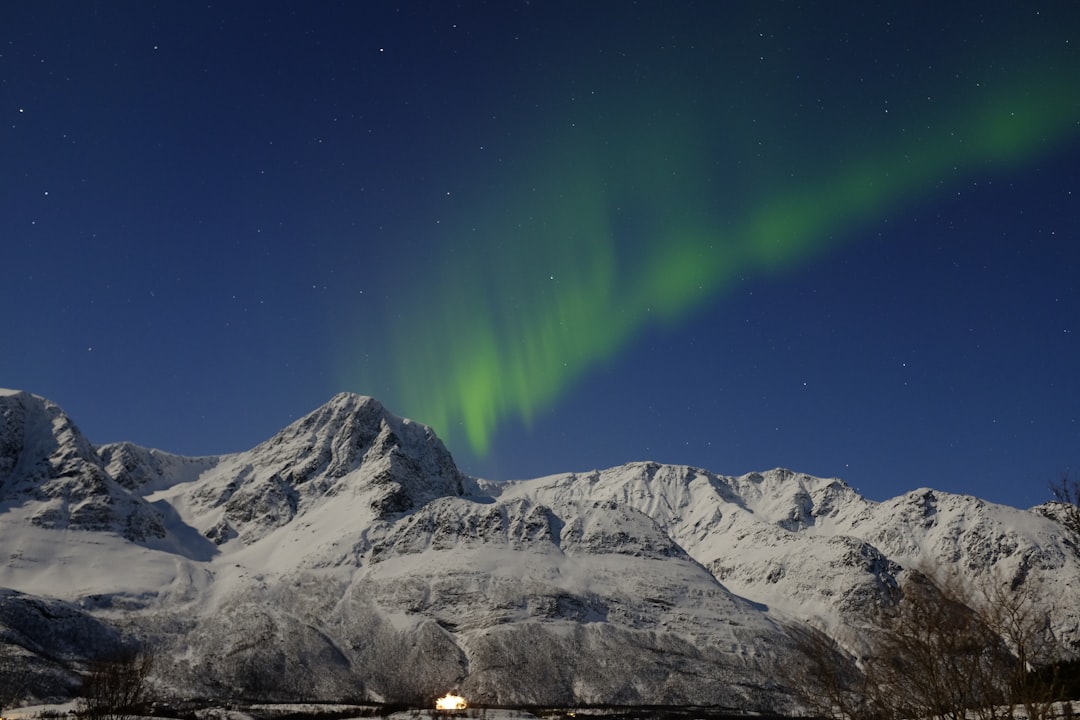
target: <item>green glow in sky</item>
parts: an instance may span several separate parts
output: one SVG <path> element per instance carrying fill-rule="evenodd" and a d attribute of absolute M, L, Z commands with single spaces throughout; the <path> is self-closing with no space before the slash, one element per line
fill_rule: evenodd
<path fill-rule="evenodd" d="M 828 162 L 818 152 L 809 160 L 775 153 L 754 180 L 748 138 L 723 139 L 724 127 L 711 127 L 709 113 L 673 113 L 657 122 L 590 123 L 550 130 L 510 186 L 472 200 L 446 232 L 444 252 L 408 284 L 411 300 L 401 302 L 392 323 L 394 344 L 387 354 L 396 411 L 431 425 L 452 446 L 463 437 L 478 457 L 487 453 L 500 426 L 510 418 L 528 424 L 537 412 L 553 405 L 572 384 L 616 354 L 647 326 L 677 322 L 693 309 L 723 293 L 738 278 L 790 271 L 811 257 L 858 236 L 860 228 L 942 191 L 952 192 L 975 173 L 992 172 L 1047 152 L 1077 128 L 1078 109 L 1068 82 L 1048 77 L 1034 87 L 1027 83 L 980 92 L 927 114 L 911 113 L 902 124 L 874 128 L 875 142 L 845 138 L 846 129 L 801 128 L 800 144 L 824 143 Z M 725 161 L 716 158 L 715 148 L 733 148 Z M 603 117 L 621 116 L 610 107 Z"/>

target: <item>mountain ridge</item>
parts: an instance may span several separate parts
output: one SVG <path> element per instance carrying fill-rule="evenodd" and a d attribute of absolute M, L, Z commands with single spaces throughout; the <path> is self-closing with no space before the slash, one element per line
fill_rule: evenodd
<path fill-rule="evenodd" d="M 501 483 L 465 476 L 430 427 L 398 417 L 370 397 L 341 393 L 248 451 L 194 459 L 121 442 L 94 447 L 55 403 L 28 393 L 0 390 L 0 542 L 9 555 L 0 561 L 0 587 L 60 604 L 89 628 L 101 626 L 154 644 L 163 658 L 160 674 L 173 692 L 209 696 L 398 699 L 440 695 L 453 687 L 482 702 L 544 704 L 662 702 L 798 711 L 797 690 L 780 670 L 796 656 L 799 628 L 814 627 L 858 655 L 867 607 L 891 602 L 905 573 L 932 567 L 978 582 L 1037 583 L 1056 608 L 1054 632 L 1070 653 L 1080 648 L 1080 582 L 1080 542 L 1048 512 L 1023 510 L 924 488 L 879 503 L 865 499 L 844 482 L 778 469 L 729 477 L 687 466 L 637 462 L 600 470 Z M 48 672 L 69 678 L 94 652 L 87 646 L 53 659 Z M 45 646 L 23 632 L 14 643 L 26 654 Z"/>

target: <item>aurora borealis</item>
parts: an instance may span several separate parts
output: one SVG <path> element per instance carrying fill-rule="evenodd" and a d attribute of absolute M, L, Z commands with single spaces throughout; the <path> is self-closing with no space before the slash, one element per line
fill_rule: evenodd
<path fill-rule="evenodd" d="M 79 417 L 95 442 L 124 439 L 192 454 L 241 450 L 342 389 L 375 396 L 396 413 L 433 425 L 466 471 L 502 479 L 655 458 L 734 474 L 783 464 L 813 474 L 842 476 L 877 499 L 923 484 L 1019 503 L 1041 501 L 1046 481 L 1080 461 L 1079 388 L 1072 366 L 1077 347 L 1077 161 L 1080 157 L 1080 12 L 1073 5 L 945 7 L 930 3 L 887 9 L 844 4 L 539 2 L 496 4 L 235 3 L 223 7 L 18 5 L 4 10 L 5 220 L 15 278 L 3 291 L 22 350 L 0 365 L 2 384 L 48 395 Z M 171 408 L 146 418 L 142 405 Z"/>
<path fill-rule="evenodd" d="M 944 121 L 949 132 L 929 130 L 923 138 L 891 148 L 850 148 L 849 162 L 785 191 L 752 199 L 725 224 L 700 189 L 709 185 L 689 150 L 710 143 L 667 127 L 654 131 L 675 136 L 673 147 L 647 145 L 645 153 L 621 144 L 597 160 L 589 149 L 606 145 L 602 133 L 557 156 L 568 177 L 550 169 L 525 174 L 548 185 L 550 194 L 538 198 L 534 187 L 524 209 L 514 208 L 510 217 L 528 217 L 536 226 L 496 227 L 483 230 L 462 263 L 451 256 L 439 262 L 420 308 L 396 326 L 395 379 L 405 405 L 453 438 L 459 424 L 476 454 L 488 453 L 494 431 L 509 417 L 528 422 L 537 406 L 550 406 L 569 383 L 618 350 L 645 324 L 671 321 L 725 289 L 734 277 L 779 272 L 828 247 L 852 226 L 918 199 L 928 186 L 951 174 L 967 177 L 973 165 L 1016 163 L 1044 152 L 1075 130 L 1080 113 L 1068 103 L 1070 78 L 1052 78 L 1039 91 L 988 93 L 975 108 L 960 107 Z M 635 195 L 654 216 L 630 232 L 646 236 L 623 258 L 617 223 Z M 424 353 L 416 334 L 429 339 L 433 353 Z"/>

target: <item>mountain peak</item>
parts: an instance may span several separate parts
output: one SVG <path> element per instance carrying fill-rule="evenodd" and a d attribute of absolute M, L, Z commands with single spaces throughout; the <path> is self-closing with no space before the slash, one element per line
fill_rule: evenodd
<path fill-rule="evenodd" d="M 427 452 L 450 455 L 430 427 L 398 417 L 389 411 L 378 401 L 371 397 L 343 392 L 335 395 L 327 402 L 286 427 L 250 451 L 259 454 L 262 459 L 273 464 L 282 463 L 288 466 L 284 478 L 292 484 L 302 483 L 313 473 L 325 474 L 332 478 L 340 478 L 358 468 L 369 452 L 383 436 L 402 452 L 411 455 L 421 455 Z"/>
<path fill-rule="evenodd" d="M 346 391 L 342 391 L 335 394 L 326 404 L 336 406 L 341 405 L 358 406 L 362 405 L 373 404 L 381 408 L 385 409 L 383 405 L 376 399 L 370 396 L 355 393 Z"/>
<path fill-rule="evenodd" d="M 90 443 L 58 405 L 42 397 L 23 391 L 4 390 L 0 395 L 0 487 L 11 490 L 16 480 L 23 484 L 49 479 L 58 475 L 78 475 L 76 466 L 85 463 L 96 464 L 97 457 Z"/>
<path fill-rule="evenodd" d="M 30 518 L 31 523 L 39 527 L 113 531 L 133 540 L 164 536 L 165 532 L 157 513 L 146 503 L 129 495 L 109 474 L 90 442 L 58 405 L 42 397 L 25 392 L 6 390 L 0 393 L 0 500 L 35 501 L 36 508 Z"/>
<path fill-rule="evenodd" d="M 374 398 L 348 393 L 341 393 L 248 451 L 223 458 L 214 475 L 218 479 L 200 489 L 198 502 L 206 507 L 223 509 L 218 524 L 204 532 L 216 542 L 223 543 L 236 536 L 249 545 L 334 496 L 356 503 L 356 512 L 372 512 L 376 518 L 387 518 L 443 496 L 463 494 L 463 478 L 449 452 L 430 427 L 395 416 Z"/>

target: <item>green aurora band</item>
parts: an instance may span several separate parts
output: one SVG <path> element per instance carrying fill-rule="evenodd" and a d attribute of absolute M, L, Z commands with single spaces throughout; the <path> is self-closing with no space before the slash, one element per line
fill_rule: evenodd
<path fill-rule="evenodd" d="M 487 192 L 450 231 L 445 253 L 408 289 L 415 297 L 393 323 L 392 369 L 394 409 L 433 426 L 451 447 L 464 436 L 474 455 L 485 457 L 501 424 L 514 418 L 527 425 L 539 410 L 552 406 L 570 385 L 623 349 L 647 326 L 673 323 L 721 293 L 740 277 L 782 273 L 854 236 L 870 222 L 956 187 L 975 173 L 995 173 L 1038 158 L 1077 134 L 1080 115 L 1073 74 L 981 92 L 928 117 L 911 116 L 904 131 L 894 131 L 870 152 L 836 130 L 804 129 L 804 134 L 824 133 L 831 162 L 805 161 L 795 171 L 754 180 L 746 165 L 730 169 L 738 187 L 718 189 L 714 135 L 706 121 L 673 113 L 659 128 L 629 128 L 621 136 L 598 124 L 561 133 L 550 132 L 518 183 L 528 187 Z"/>

